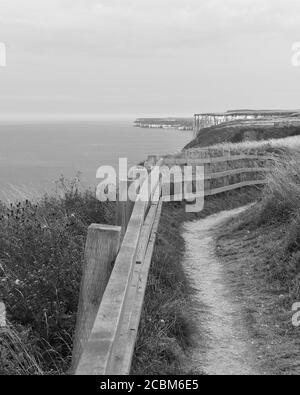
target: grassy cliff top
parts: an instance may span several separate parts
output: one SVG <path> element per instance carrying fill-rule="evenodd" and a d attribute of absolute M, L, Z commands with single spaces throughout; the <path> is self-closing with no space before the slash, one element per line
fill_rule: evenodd
<path fill-rule="evenodd" d="M 216 126 L 214 126 L 201 130 L 196 138 L 189 143 L 185 148 L 186 149 L 202 147 L 206 147 L 222 143 L 238 143 L 246 140 L 257 141 L 272 139 L 278 139 L 293 136 L 300 135 L 300 118 L 296 117 L 294 118 L 279 118 L 275 120 L 273 118 L 269 118 L 262 120 L 257 120 L 235 121 L 226 123 Z"/>

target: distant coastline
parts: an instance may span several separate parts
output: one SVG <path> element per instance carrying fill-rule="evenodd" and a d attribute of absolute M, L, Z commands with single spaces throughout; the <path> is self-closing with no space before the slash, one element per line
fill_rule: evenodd
<path fill-rule="evenodd" d="M 142 128 L 159 129 L 172 129 L 184 131 L 190 131 L 194 129 L 194 122 L 193 118 L 139 118 L 135 120 L 134 125 L 136 127 Z"/>

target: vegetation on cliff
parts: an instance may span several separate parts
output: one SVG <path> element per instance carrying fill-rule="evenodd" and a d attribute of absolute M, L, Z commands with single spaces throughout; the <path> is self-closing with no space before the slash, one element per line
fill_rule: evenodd
<path fill-rule="evenodd" d="M 245 122 L 239 121 L 237 122 L 227 123 L 203 129 L 194 140 L 191 141 L 184 149 L 206 147 L 222 143 L 238 143 L 246 140 L 259 141 L 274 139 L 287 138 L 285 137 L 300 135 L 300 121 L 298 125 L 284 125 L 278 124 L 277 126 L 273 124 L 271 125 L 258 125 L 254 126 L 247 121 Z"/>
<path fill-rule="evenodd" d="M 64 374 L 68 372 L 71 362 L 73 337 L 75 326 L 85 241 L 88 226 L 92 223 L 106 223 L 113 224 L 115 219 L 115 208 L 113 203 L 101 203 L 96 200 L 94 191 L 81 190 L 77 179 L 69 182 L 61 178 L 59 185 L 59 194 L 50 196 L 46 195 L 36 202 L 25 201 L 10 205 L 0 204 L 0 298 L 6 305 L 9 328 L 0 331 L 0 375 L 15 374 L 30 375 L 53 374 Z M 177 219 L 172 217 L 177 208 L 173 206 L 164 210 L 150 273 L 144 307 L 132 369 L 132 373 L 156 374 L 181 373 L 180 358 L 190 343 L 191 321 L 187 313 L 190 290 L 181 265 L 181 256 L 183 244 Z M 184 214 L 183 206 L 179 213 Z"/>
<path fill-rule="evenodd" d="M 239 295 L 244 299 L 245 305 L 244 311 L 253 340 L 263 356 L 263 362 L 266 370 L 274 374 L 299 374 L 299 339 L 300 329 L 292 325 L 292 308 L 293 304 L 300 301 L 300 157 L 300 151 L 291 151 L 277 161 L 268 179 L 268 183 L 264 189 L 261 199 L 245 213 L 224 227 L 218 243 L 218 253 L 226 262 L 226 269 L 234 272 L 234 285 Z"/>
<path fill-rule="evenodd" d="M 72 340 L 76 317 L 82 260 L 87 228 L 92 223 L 114 223 L 114 207 L 110 204 L 99 204 L 93 191 L 80 191 L 77 179 L 71 182 L 61 179 L 59 185 L 60 194 L 49 196 L 45 195 L 42 199 L 35 203 L 28 201 L 7 205 L 1 205 L 0 210 L 0 298 L 6 305 L 8 319 L 12 326 L 9 331 L 0 334 L 0 374 L 32 374 L 66 372 L 70 364 Z"/>

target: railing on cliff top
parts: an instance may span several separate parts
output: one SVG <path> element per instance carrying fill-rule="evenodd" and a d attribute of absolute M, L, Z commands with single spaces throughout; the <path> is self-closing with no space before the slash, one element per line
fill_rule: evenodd
<path fill-rule="evenodd" d="M 142 311 L 148 276 L 162 209 L 162 199 L 153 199 L 154 195 L 161 196 L 161 181 L 149 190 L 149 202 L 145 202 L 137 198 L 133 208 L 131 204 L 120 204 L 118 210 L 119 226 L 107 226 L 94 224 L 89 227 L 87 238 L 75 337 L 74 341 L 72 374 L 81 375 L 125 375 L 129 374 Z M 192 150 L 176 156 L 148 157 L 148 165 L 169 166 L 178 165 L 205 166 L 205 196 L 213 195 L 246 186 L 262 184 L 266 182 L 265 174 L 270 170 L 270 157 L 256 154 L 245 154 L 233 155 L 228 153 L 220 157 L 202 157 L 200 151 Z M 149 186 L 150 174 L 145 181 Z M 124 236 L 122 239 L 122 228 Z"/>

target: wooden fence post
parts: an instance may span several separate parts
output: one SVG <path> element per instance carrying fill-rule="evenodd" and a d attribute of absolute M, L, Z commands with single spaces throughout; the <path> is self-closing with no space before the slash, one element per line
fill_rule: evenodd
<path fill-rule="evenodd" d="M 127 223 L 128 225 L 127 218 L 127 202 L 123 202 L 117 201 L 116 214 L 116 225 L 120 226 L 121 230 L 121 240 L 123 239 L 126 231 Z"/>
<path fill-rule="evenodd" d="M 130 211 L 128 197 L 128 179 L 122 179 L 124 180 L 119 180 L 119 189 L 117 193 L 116 217 L 116 225 L 121 227 L 121 241 L 122 241 L 126 232 L 127 228 L 130 218 Z"/>
<path fill-rule="evenodd" d="M 84 264 L 80 292 L 76 328 L 74 340 L 71 372 L 74 373 L 76 369 L 83 350 L 86 343 L 89 338 L 101 301 L 112 271 L 114 262 L 120 247 L 121 228 L 118 226 L 102 225 L 92 224 L 89 228 L 85 247 Z"/>
<path fill-rule="evenodd" d="M 204 164 L 204 174 L 205 178 L 204 185 L 204 190 L 205 194 L 209 195 L 212 188 L 212 184 L 213 180 L 210 177 L 212 172 L 211 171 L 211 166 L 213 166 L 209 163 L 205 163 L 207 164 Z"/>
<path fill-rule="evenodd" d="M 230 153 L 230 149 L 224 149 L 223 152 L 223 156 L 225 160 L 223 164 L 222 171 L 224 172 L 228 172 L 226 171 L 230 170 L 230 161 L 231 157 Z M 222 187 L 226 187 L 227 186 L 230 184 L 230 176 L 228 175 L 224 177 L 223 176 L 222 183 Z"/>

